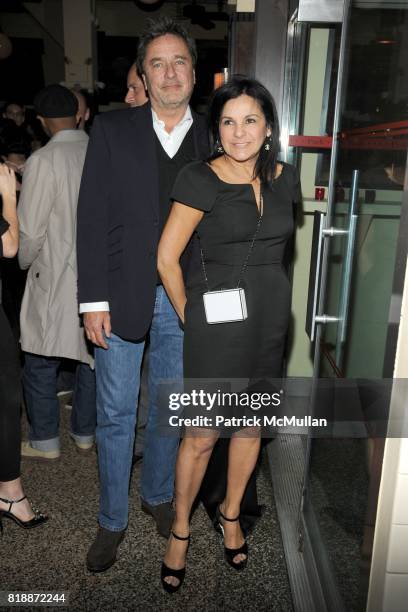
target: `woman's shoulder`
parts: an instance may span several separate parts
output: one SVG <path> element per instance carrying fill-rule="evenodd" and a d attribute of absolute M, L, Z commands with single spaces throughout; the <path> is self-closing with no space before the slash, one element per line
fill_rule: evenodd
<path fill-rule="evenodd" d="M 218 192 L 218 180 L 205 161 L 196 161 L 187 164 L 179 173 L 171 194 L 172 199 L 192 206 L 205 211 L 209 211 L 212 207 Z"/>
<path fill-rule="evenodd" d="M 285 177 L 288 180 L 295 182 L 299 180 L 299 176 L 298 169 L 293 165 L 283 161 L 278 160 L 277 165 L 279 170 L 280 167 L 280 174 L 279 172 L 277 179 L 281 175 Z"/>
<path fill-rule="evenodd" d="M 200 179 L 206 180 L 213 180 L 217 178 L 214 172 L 210 168 L 207 162 L 203 160 L 195 160 L 190 162 L 184 166 L 180 173 L 181 173 L 185 176 L 189 176 Z"/>
<path fill-rule="evenodd" d="M 300 203 L 302 199 L 300 180 L 299 172 L 297 167 L 291 164 L 284 162 L 280 161 L 277 163 L 281 164 L 282 169 L 280 175 L 290 190 L 292 195 L 292 201 L 296 203 Z"/>

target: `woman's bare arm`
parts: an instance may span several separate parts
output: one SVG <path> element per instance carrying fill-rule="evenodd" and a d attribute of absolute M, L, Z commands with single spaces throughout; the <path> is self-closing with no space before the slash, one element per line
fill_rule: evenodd
<path fill-rule="evenodd" d="M 175 201 L 159 242 L 158 253 L 158 270 L 164 285 L 166 291 L 180 319 L 184 322 L 184 310 L 186 302 L 186 298 L 184 282 L 181 268 L 179 262 L 181 255 L 186 247 L 195 229 L 205 213 Z"/>
<path fill-rule="evenodd" d="M 5 233 L 1 237 L 3 249 L 3 256 L 9 258 L 13 257 L 17 254 L 19 241 L 18 228 L 18 222 L 16 208 L 16 182 L 14 172 L 5 165 L 3 163 L 0 167 L 0 193 L 3 202 L 2 215 L 5 220 L 9 223 L 9 227 Z"/>

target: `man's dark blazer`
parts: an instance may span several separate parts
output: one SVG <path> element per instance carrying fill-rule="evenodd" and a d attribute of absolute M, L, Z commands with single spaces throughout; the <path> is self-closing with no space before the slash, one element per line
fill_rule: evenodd
<path fill-rule="evenodd" d="M 77 226 L 78 282 L 78 303 L 109 301 L 112 331 L 124 339 L 139 340 L 145 335 L 151 322 L 154 305 L 157 276 L 157 249 L 159 238 L 159 190 L 156 145 L 150 103 L 140 107 L 104 113 L 96 117 L 92 130 L 84 166 L 79 196 Z M 204 118 L 193 112 L 193 126 L 196 159 L 206 158 L 209 152 L 207 127 Z"/>

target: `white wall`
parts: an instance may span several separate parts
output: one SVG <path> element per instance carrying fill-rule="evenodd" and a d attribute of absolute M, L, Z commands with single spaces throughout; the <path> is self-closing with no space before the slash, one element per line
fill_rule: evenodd
<path fill-rule="evenodd" d="M 368 612 L 405 612 L 408 608 L 408 438 L 388 438 L 386 441 L 377 513 L 367 609 Z M 408 379 L 408 266 L 407 266 L 397 348 L 394 377 L 400 379 Z M 399 394 L 393 393 L 391 404 L 391 418 L 405 422 L 405 431 L 408 426 L 408 393 L 402 394 L 400 389 Z"/>

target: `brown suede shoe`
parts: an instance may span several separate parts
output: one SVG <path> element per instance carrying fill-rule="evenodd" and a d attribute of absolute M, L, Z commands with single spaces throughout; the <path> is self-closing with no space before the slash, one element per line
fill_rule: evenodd
<path fill-rule="evenodd" d="M 99 526 L 96 538 L 88 552 L 86 561 L 87 569 L 92 572 L 103 572 L 110 568 L 116 561 L 117 551 L 119 545 L 123 539 L 126 530 L 118 531 L 111 531 Z"/>
<path fill-rule="evenodd" d="M 172 524 L 173 524 L 175 513 L 171 502 L 167 502 L 156 505 L 151 505 L 143 500 L 141 502 L 141 509 L 146 513 L 152 516 L 156 522 L 157 530 L 160 535 L 165 538 L 169 538 Z"/>

